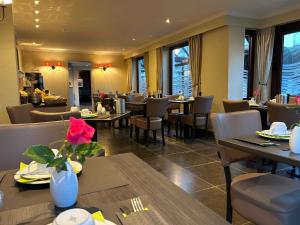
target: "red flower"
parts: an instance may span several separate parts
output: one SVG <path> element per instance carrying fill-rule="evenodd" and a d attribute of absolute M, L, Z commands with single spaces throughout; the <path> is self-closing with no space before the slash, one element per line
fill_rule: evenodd
<path fill-rule="evenodd" d="M 296 96 L 296 98 L 295 99 L 297 104 L 299 105 L 300 103 L 300 96 Z"/>
<path fill-rule="evenodd" d="M 66 138 L 71 144 L 75 144 L 79 145 L 80 144 L 86 144 L 91 143 L 91 138 L 93 137 L 95 130 L 94 128 L 90 126 L 82 119 L 77 119 L 73 117 L 70 117 L 70 123 L 66 137 Z"/>

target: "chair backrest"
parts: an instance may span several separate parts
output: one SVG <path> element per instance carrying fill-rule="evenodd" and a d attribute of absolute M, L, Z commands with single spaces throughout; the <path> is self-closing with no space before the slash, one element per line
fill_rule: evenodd
<path fill-rule="evenodd" d="M 233 112 L 240 111 L 249 110 L 250 108 L 248 101 L 244 100 L 230 100 L 224 99 L 223 102 L 223 104 L 225 112 Z"/>
<path fill-rule="evenodd" d="M 128 95 L 127 97 L 127 101 L 130 102 L 144 102 L 145 100 L 144 96 L 142 95 L 130 94 L 132 95 Z"/>
<path fill-rule="evenodd" d="M 6 107 L 8 115 L 12 124 L 17 124 L 30 123 L 32 122 L 30 114 L 30 111 L 34 110 L 33 104 L 29 103 L 28 104 L 24 104 L 16 106 L 8 106 Z"/>
<path fill-rule="evenodd" d="M 223 113 L 213 114 L 211 117 L 215 137 L 217 144 L 219 140 L 223 139 L 253 135 L 258 131 L 262 130 L 261 120 L 260 113 L 255 110 L 250 110 L 246 111 L 243 111 L 227 113 Z M 249 154 L 234 149 L 222 147 L 220 145 L 219 152 L 221 155 L 221 161 L 224 166 L 228 165 L 232 162 L 243 160 L 249 158 Z"/>
<path fill-rule="evenodd" d="M 1 145 L 0 158 L 0 170 L 5 170 L 18 168 L 21 161 L 27 163 L 31 161 L 30 159 L 22 154 L 29 146 L 38 144 L 49 145 L 54 142 L 65 139 L 66 133 L 69 123 L 69 121 L 55 121 L 57 122 L 38 123 L 14 124 L 0 125 L 0 141 Z M 56 143 L 50 146 L 52 148 L 58 148 L 63 143 Z"/>
<path fill-rule="evenodd" d="M 77 112 L 70 112 L 72 111 L 66 112 L 58 112 L 56 113 L 42 112 L 34 110 L 30 112 L 30 117 L 31 115 L 32 122 L 36 123 L 54 121 L 67 120 L 71 117 L 80 118 L 81 116 L 80 112 L 76 111 Z"/>
<path fill-rule="evenodd" d="M 163 117 L 165 114 L 167 110 L 168 106 L 168 98 L 162 98 L 158 99 L 152 98 L 148 98 L 147 101 L 147 105 L 146 116 L 149 117 Z"/>
<path fill-rule="evenodd" d="M 291 105 L 282 104 L 270 102 L 268 102 L 268 107 L 269 121 L 270 123 L 275 122 L 284 122 L 287 126 L 289 128 L 294 124 L 299 122 L 300 118 L 300 110 L 295 108 L 291 108 Z"/>
<path fill-rule="evenodd" d="M 206 115 L 210 113 L 211 111 L 213 100 L 214 97 L 212 96 L 196 96 L 194 102 L 192 106 L 192 113 L 195 114 L 201 114 Z"/>

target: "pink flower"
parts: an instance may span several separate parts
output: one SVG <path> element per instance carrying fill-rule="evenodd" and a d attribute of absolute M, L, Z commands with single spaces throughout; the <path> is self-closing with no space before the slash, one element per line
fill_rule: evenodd
<path fill-rule="evenodd" d="M 300 104 L 300 96 L 296 96 L 295 100 L 298 105 Z"/>
<path fill-rule="evenodd" d="M 91 138 L 93 137 L 95 130 L 94 128 L 90 126 L 82 119 L 77 119 L 73 117 L 70 117 L 70 123 L 66 137 L 66 138 L 71 144 L 75 144 L 79 145 L 80 144 L 86 144 L 91 143 Z"/>

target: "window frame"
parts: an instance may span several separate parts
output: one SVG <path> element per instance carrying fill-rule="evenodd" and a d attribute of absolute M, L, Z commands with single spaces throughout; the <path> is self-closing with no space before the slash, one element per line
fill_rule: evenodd
<path fill-rule="evenodd" d="M 172 88 L 173 84 L 173 53 L 172 55 L 173 50 L 178 48 L 182 48 L 186 46 L 190 46 L 189 45 L 188 41 L 185 41 L 178 44 L 174 45 L 173 44 L 170 48 L 169 46 L 169 94 L 172 95 L 173 95 L 173 86 Z"/>
<path fill-rule="evenodd" d="M 284 35 L 297 32 L 300 32 L 300 21 L 296 21 L 296 22 L 289 23 L 284 25 L 276 26 L 275 29 L 275 34 L 274 47 L 273 54 L 272 71 L 271 92 L 271 96 L 273 99 L 276 95 L 281 93 L 282 73 L 282 68 L 283 56 L 282 58 L 284 39 Z"/>
<path fill-rule="evenodd" d="M 139 92 L 139 84 L 140 86 L 139 82 L 139 78 L 140 74 L 139 73 L 138 64 L 139 60 L 144 60 L 144 56 L 139 56 L 141 57 L 137 57 L 136 60 L 136 84 L 137 90 L 136 90 L 138 94 Z M 147 74 L 146 75 L 147 77 Z"/>
<path fill-rule="evenodd" d="M 245 39 L 247 35 L 248 36 L 251 36 L 251 43 L 249 43 L 249 54 L 248 61 L 249 59 L 248 77 L 248 83 L 247 94 L 247 98 L 243 98 L 245 99 L 249 99 L 252 95 L 253 91 L 254 75 L 255 67 L 254 69 L 255 64 L 255 60 L 256 56 L 255 52 L 256 46 L 256 39 L 257 33 L 256 35 L 256 30 L 246 30 L 245 33 Z"/>

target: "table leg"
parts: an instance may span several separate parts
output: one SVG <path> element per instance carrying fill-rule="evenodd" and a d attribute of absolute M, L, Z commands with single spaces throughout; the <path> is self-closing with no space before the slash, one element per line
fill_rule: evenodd
<path fill-rule="evenodd" d="M 184 115 L 188 115 L 189 113 L 189 102 L 185 102 L 184 105 Z M 184 138 L 188 138 L 189 131 L 189 127 L 186 125 L 184 125 Z"/>
<path fill-rule="evenodd" d="M 98 131 L 97 126 L 97 122 L 93 121 L 86 121 L 87 123 L 88 124 L 94 128 L 95 130 L 94 137 L 93 135 L 92 141 L 98 142 L 97 141 L 97 136 L 98 134 L 97 129 Z"/>

